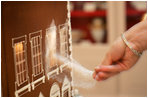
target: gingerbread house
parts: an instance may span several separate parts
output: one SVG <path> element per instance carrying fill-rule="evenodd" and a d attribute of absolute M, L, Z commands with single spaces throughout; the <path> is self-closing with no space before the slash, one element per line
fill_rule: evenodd
<path fill-rule="evenodd" d="M 71 36 L 70 31 L 71 33 L 70 19 L 69 2 L 63 1 L 42 1 L 44 2 L 38 1 L 2 1 L 2 49 L 2 61 L 1 63 L 2 67 L 1 72 L 2 70 L 2 96 L 7 96 L 14 97 L 12 96 L 21 97 L 27 97 L 31 96 L 34 97 L 39 96 L 46 97 L 50 96 L 51 97 L 69 97 L 73 96 L 72 77 L 72 69 L 69 67 L 72 54 L 71 53 Z M 57 58 L 57 54 L 64 58 L 62 61 Z"/>

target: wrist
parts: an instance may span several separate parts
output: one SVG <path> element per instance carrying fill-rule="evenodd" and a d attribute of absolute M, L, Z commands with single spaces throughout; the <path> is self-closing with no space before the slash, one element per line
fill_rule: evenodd
<path fill-rule="evenodd" d="M 135 34 L 125 33 L 125 36 L 130 45 L 131 47 L 132 45 L 132 48 L 140 52 L 144 51 L 145 49 L 144 45 L 143 45 L 142 41 L 137 40 L 139 39 L 137 35 Z"/>
<path fill-rule="evenodd" d="M 146 20 L 141 22 L 140 22 L 135 25 L 125 32 L 125 36 L 129 43 L 131 43 L 134 49 L 136 49 L 136 50 L 141 52 L 147 49 L 147 21 Z"/>
<path fill-rule="evenodd" d="M 134 44 L 128 41 L 127 40 L 125 37 L 125 36 L 124 32 L 121 36 L 121 37 L 123 41 L 126 45 L 135 55 L 140 56 L 142 55 L 142 51 L 138 51 L 137 47 L 138 49 L 137 45 Z"/>

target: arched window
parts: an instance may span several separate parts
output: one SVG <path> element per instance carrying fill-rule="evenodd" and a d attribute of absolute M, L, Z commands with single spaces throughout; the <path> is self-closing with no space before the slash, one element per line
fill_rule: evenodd
<path fill-rule="evenodd" d="M 70 97 L 71 95 L 71 89 L 70 82 L 67 77 L 68 76 L 65 76 L 64 81 L 62 87 L 62 97 Z"/>
<path fill-rule="evenodd" d="M 59 86 L 57 82 L 53 83 L 52 87 L 51 85 L 50 93 L 50 97 L 60 97 L 60 90 Z"/>

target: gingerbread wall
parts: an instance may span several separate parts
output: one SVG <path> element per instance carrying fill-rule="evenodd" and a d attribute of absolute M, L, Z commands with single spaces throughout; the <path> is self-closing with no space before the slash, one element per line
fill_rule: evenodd
<path fill-rule="evenodd" d="M 1 50 L 2 56 L 2 61 L 1 63 L 2 67 L 1 72 L 2 70 L 1 76 L 2 74 L 2 96 L 33 96 L 31 97 L 40 96 L 72 96 L 72 83 L 71 85 L 72 78 L 71 73 L 71 69 L 65 67 L 65 65 L 70 64 L 66 62 L 63 68 L 65 69 L 61 71 L 61 63 L 60 63 L 56 60 L 58 62 L 54 67 L 50 69 L 50 71 L 55 70 L 57 70 L 51 74 L 50 75 L 46 74 L 45 60 L 45 56 L 47 49 L 45 49 L 46 45 L 46 40 L 45 42 L 46 37 L 47 29 L 50 29 L 50 25 L 54 19 L 55 27 L 57 27 L 56 34 L 56 52 L 60 53 L 60 30 L 58 29 L 59 25 L 66 24 L 67 26 L 67 39 L 71 38 L 70 37 L 69 26 L 67 21 L 69 21 L 67 15 L 68 12 L 67 7 L 67 2 L 61 1 L 56 2 L 52 1 L 46 1 L 42 2 L 36 1 L 37 2 L 29 1 L 2 1 L 2 36 L 1 34 L 2 42 Z M 18 76 L 16 74 L 16 70 L 18 70 L 16 66 L 19 63 L 14 61 L 18 58 L 15 59 L 16 55 L 15 55 L 17 47 L 19 47 L 19 53 L 20 51 L 20 46 L 17 42 L 22 42 L 23 47 L 22 49 L 24 54 L 22 54 L 22 58 L 20 59 L 24 58 L 24 69 L 27 71 L 24 71 L 24 75 L 22 79 L 22 80 L 17 80 Z M 40 46 L 36 50 L 41 52 L 41 53 L 37 60 L 41 62 L 37 69 L 40 74 L 37 75 L 39 76 L 34 77 L 33 74 L 33 67 L 35 63 L 32 63 L 37 61 L 33 61 L 33 49 L 32 51 L 33 40 L 36 36 L 36 40 L 39 44 Z M 69 40 L 67 40 L 68 46 L 68 55 L 72 54 L 71 53 L 70 48 L 69 50 L 70 44 Z M 55 91 L 56 93 L 55 95 L 54 90 L 54 89 L 58 87 L 55 86 L 59 86 L 59 90 Z M 23 80 L 26 80 L 26 82 L 19 82 Z M 53 95 L 51 93 L 51 88 L 53 91 Z M 23 64 L 20 61 L 19 64 Z M 69 56 L 68 59 L 70 59 Z M 27 75 L 28 72 L 28 77 Z"/>

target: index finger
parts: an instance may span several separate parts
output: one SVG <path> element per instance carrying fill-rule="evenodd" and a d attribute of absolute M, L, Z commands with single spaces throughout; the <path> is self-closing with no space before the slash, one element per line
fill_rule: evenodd
<path fill-rule="evenodd" d="M 114 65 L 101 66 L 94 69 L 96 70 L 94 71 L 98 72 L 102 71 L 107 72 L 119 72 L 123 71 L 123 68 L 118 64 Z"/>

